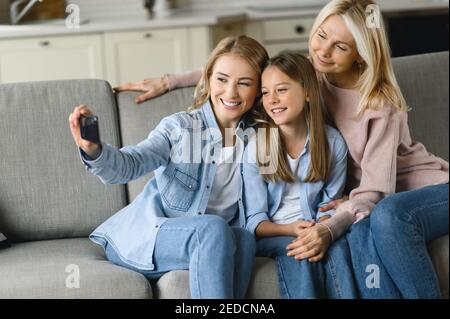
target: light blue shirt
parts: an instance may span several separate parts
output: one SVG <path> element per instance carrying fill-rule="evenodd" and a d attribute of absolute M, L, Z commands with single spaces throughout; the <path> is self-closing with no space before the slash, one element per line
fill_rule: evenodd
<path fill-rule="evenodd" d="M 310 138 L 309 133 L 305 144 L 304 150 L 300 156 L 300 162 L 297 171 L 292 173 L 300 179 L 300 206 L 299 211 L 302 211 L 305 220 L 316 220 L 325 215 L 332 215 L 335 211 L 321 212 L 317 211 L 320 207 L 331 201 L 342 197 L 346 179 L 347 159 L 347 147 L 343 138 L 337 130 L 327 126 L 326 131 L 327 140 L 330 146 L 331 162 L 331 169 L 328 180 L 311 183 L 302 182 L 307 176 L 309 171 L 310 155 L 309 148 Z M 256 139 L 251 139 L 245 151 L 244 157 L 249 159 L 243 166 L 244 190 L 244 199 L 247 221 L 246 228 L 253 233 L 260 222 L 266 220 L 271 220 L 279 208 L 286 185 L 286 183 L 282 182 L 276 183 L 266 182 L 260 172 L 255 160 L 256 154 Z"/>
<path fill-rule="evenodd" d="M 154 170 L 155 177 L 148 182 L 143 190 L 134 201 L 111 217 L 91 233 L 90 239 L 102 246 L 111 245 L 123 262 L 143 270 L 154 270 L 153 252 L 158 231 L 162 224 L 169 218 L 199 215 L 205 214 L 216 171 L 216 161 L 195 160 L 188 163 L 175 160 L 176 156 L 190 154 L 195 157 L 193 149 L 198 143 L 187 143 L 194 134 L 200 134 L 201 138 L 200 146 L 202 150 L 212 147 L 222 148 L 222 137 L 209 101 L 201 108 L 192 112 L 181 112 L 164 118 L 145 140 L 134 146 L 126 146 L 119 150 L 107 144 L 102 144 L 102 153 L 96 160 L 89 160 L 81 154 L 82 159 L 88 170 L 101 179 L 104 183 L 123 184 L 138 178 Z M 232 224 L 245 227 L 245 216 L 242 201 L 242 179 L 240 174 L 240 185 L 238 200 L 238 214 Z M 237 142 L 243 147 L 242 131 L 246 122 L 240 121 L 237 132 Z M 216 134 L 210 133 L 207 128 L 212 128 Z"/>

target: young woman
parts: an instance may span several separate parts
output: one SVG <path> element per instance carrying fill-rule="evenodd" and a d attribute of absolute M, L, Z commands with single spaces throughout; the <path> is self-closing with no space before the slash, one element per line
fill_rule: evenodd
<path fill-rule="evenodd" d="M 344 140 L 336 130 L 324 124 L 319 86 L 314 69 L 309 60 L 296 52 L 285 52 L 269 60 L 268 66 L 264 71 L 262 77 L 262 97 L 263 107 L 256 118 L 261 123 L 258 132 L 258 138 L 252 139 L 246 150 L 250 161 L 243 166 L 245 206 L 247 217 L 247 229 L 258 236 L 257 245 L 257 255 L 272 257 L 277 261 L 281 294 L 283 298 L 353 298 L 357 297 L 348 245 L 344 237 L 338 240 L 328 249 L 332 238 L 328 228 L 321 223 L 331 216 L 331 212 L 318 212 L 318 208 L 337 198 L 341 198 L 344 187 L 347 162 L 347 150 Z M 314 229 L 320 234 L 311 243 L 311 249 L 315 249 L 316 255 L 306 259 L 295 258 L 286 252 L 286 248 L 294 241 L 302 242 L 310 238 Z"/>
<path fill-rule="evenodd" d="M 149 135 L 147 139 L 135 146 L 128 146 L 119 150 L 105 143 L 95 144 L 80 138 L 79 115 L 88 115 L 92 112 L 85 106 L 76 107 L 69 119 L 72 135 L 81 152 L 83 161 L 89 171 L 106 183 L 126 183 L 154 170 L 156 175 L 133 202 L 103 223 L 90 236 L 94 242 L 104 247 L 108 259 L 115 264 L 135 270 L 154 280 L 170 270 L 189 269 L 190 289 L 192 298 L 244 298 L 251 274 L 255 250 L 254 236 L 244 229 L 245 219 L 242 201 L 242 181 L 238 161 L 223 161 L 230 153 L 238 158 L 244 154 L 240 132 L 246 127 L 245 114 L 252 109 L 256 98 L 260 92 L 260 76 L 268 57 L 266 51 L 257 41 L 245 36 L 223 39 L 212 53 L 206 66 L 204 76 L 198 85 L 193 112 L 181 112 L 165 118 Z"/>
<path fill-rule="evenodd" d="M 355 274 L 363 297 L 439 298 L 440 294 L 437 277 L 427 250 L 427 243 L 448 233 L 448 162 L 428 153 L 423 144 L 412 141 L 407 121 L 407 106 L 394 75 L 382 17 L 379 17 L 379 28 L 366 23 L 368 6 L 377 4 L 370 0 L 332 0 L 321 10 L 312 28 L 309 45 L 311 59 L 320 79 L 322 92 L 326 106 L 349 148 L 349 163 L 346 189 L 349 196 L 349 201 L 335 201 L 321 209 L 337 208 L 336 215 L 323 223 L 329 225 L 335 239 L 346 233 L 351 248 Z M 142 82 L 143 86 L 132 84 L 118 89 L 132 89 L 155 93 L 196 83 L 201 74 L 201 70 L 177 76 L 173 75 L 162 78 L 165 86 L 157 86 L 154 79 Z M 293 253 L 308 257 L 312 254 L 304 245 L 293 249 Z M 376 275 L 380 269 L 380 278 L 368 286 L 366 281 L 372 273 Z M 400 295 L 390 283 L 393 279 Z"/>

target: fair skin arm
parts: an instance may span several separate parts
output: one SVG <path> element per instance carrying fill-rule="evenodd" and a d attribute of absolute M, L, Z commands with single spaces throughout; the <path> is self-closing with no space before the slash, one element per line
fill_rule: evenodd
<path fill-rule="evenodd" d="M 299 220 L 289 224 L 276 224 L 272 222 L 268 221 L 263 221 L 260 223 L 258 225 L 255 232 L 258 237 L 284 236 L 289 236 L 296 237 L 300 234 L 303 229 L 313 226 L 316 223 L 313 221 L 309 221 Z"/>
<path fill-rule="evenodd" d="M 331 243 L 332 238 L 330 233 L 327 227 L 320 224 L 316 224 L 311 227 L 304 229 L 300 234 L 292 243 L 287 246 L 288 253 L 286 254 L 289 256 L 293 256 L 296 260 L 308 259 L 309 262 L 317 262 L 321 260 L 325 255 Z M 329 216 L 324 216 L 318 221 L 323 221 L 329 218 Z"/>
<path fill-rule="evenodd" d="M 141 81 L 124 84 L 114 88 L 115 92 L 130 91 L 144 92 L 140 95 L 134 100 L 138 104 L 146 101 L 164 94 L 170 90 L 177 88 L 179 88 L 196 85 L 201 78 L 203 70 L 201 68 L 183 73 L 170 75 L 165 74 L 159 77 L 145 79 Z"/>
<path fill-rule="evenodd" d="M 332 201 L 328 203 L 324 206 L 320 208 L 319 209 L 320 212 L 325 212 L 333 209 L 337 209 L 338 206 L 349 199 L 350 198 L 346 195 L 341 198 L 342 199 L 337 199 Z"/>
<path fill-rule="evenodd" d="M 144 92 L 144 93 L 135 98 L 135 102 L 138 104 L 145 102 L 145 101 L 159 96 L 165 93 L 169 90 L 169 80 L 167 76 L 160 76 L 162 77 L 151 78 L 145 79 L 141 81 L 123 84 L 113 89 L 116 92 L 129 91 L 133 91 Z"/>
<path fill-rule="evenodd" d="M 85 140 L 81 138 L 80 127 L 80 116 L 84 115 L 88 116 L 93 114 L 87 106 L 83 105 L 78 105 L 80 106 L 75 107 L 73 111 L 70 115 L 68 120 L 72 136 L 77 146 L 84 151 L 87 155 L 93 159 L 96 159 L 101 153 L 101 145 Z"/>

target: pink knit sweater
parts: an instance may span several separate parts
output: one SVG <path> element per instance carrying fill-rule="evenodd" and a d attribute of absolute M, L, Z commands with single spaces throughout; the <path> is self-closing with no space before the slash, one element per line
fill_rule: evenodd
<path fill-rule="evenodd" d="M 341 236 L 351 224 L 369 215 L 376 203 L 389 194 L 420 188 L 426 186 L 447 183 L 449 179 L 449 166 L 446 161 L 427 152 L 423 144 L 412 141 L 407 121 L 408 113 L 399 111 L 390 105 L 378 111 L 370 110 L 365 111 L 361 117 L 356 117 L 360 95 L 357 90 L 341 89 L 325 81 L 322 87 L 323 98 L 336 126 L 344 137 L 349 150 L 347 180 L 347 188 L 350 192 L 348 201 L 340 205 L 332 218 L 324 222 L 330 227 L 335 239 Z"/>
<path fill-rule="evenodd" d="M 347 179 L 347 190 L 349 190 L 349 200 L 340 205 L 333 217 L 323 222 L 330 228 L 334 239 L 339 238 L 352 224 L 369 215 L 373 207 L 384 197 L 393 193 L 420 188 L 425 186 L 448 183 L 449 179 L 449 166 L 446 161 L 427 152 L 423 144 L 412 141 L 407 121 L 407 113 L 398 111 L 393 106 L 387 106 L 383 109 L 378 111 L 370 110 L 364 112 L 362 116 L 356 117 L 360 96 L 358 90 L 341 89 L 325 81 L 322 87 L 324 101 L 337 127 L 346 141 L 349 151 Z M 201 76 L 201 69 L 175 76 L 169 76 L 170 85 L 172 89 L 196 84 Z"/>

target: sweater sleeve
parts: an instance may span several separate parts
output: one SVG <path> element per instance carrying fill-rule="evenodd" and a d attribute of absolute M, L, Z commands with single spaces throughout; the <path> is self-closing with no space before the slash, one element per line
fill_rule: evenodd
<path fill-rule="evenodd" d="M 330 228 L 334 239 L 336 239 L 346 232 L 351 225 L 368 216 L 375 205 L 384 197 L 395 192 L 397 165 L 397 150 L 399 142 L 401 114 L 390 107 L 390 110 L 376 111 L 366 111 L 369 115 L 365 114 L 362 119 L 365 123 L 367 138 L 361 160 L 361 177 L 359 186 L 350 192 L 349 200 L 345 202 L 338 207 L 334 216 L 325 222 Z"/>
<path fill-rule="evenodd" d="M 169 86 L 169 90 L 173 90 L 178 88 L 182 88 L 196 85 L 200 79 L 202 75 L 203 70 L 201 69 L 196 69 L 198 70 L 189 71 L 184 73 L 176 74 L 169 74 L 168 76 Z"/>

